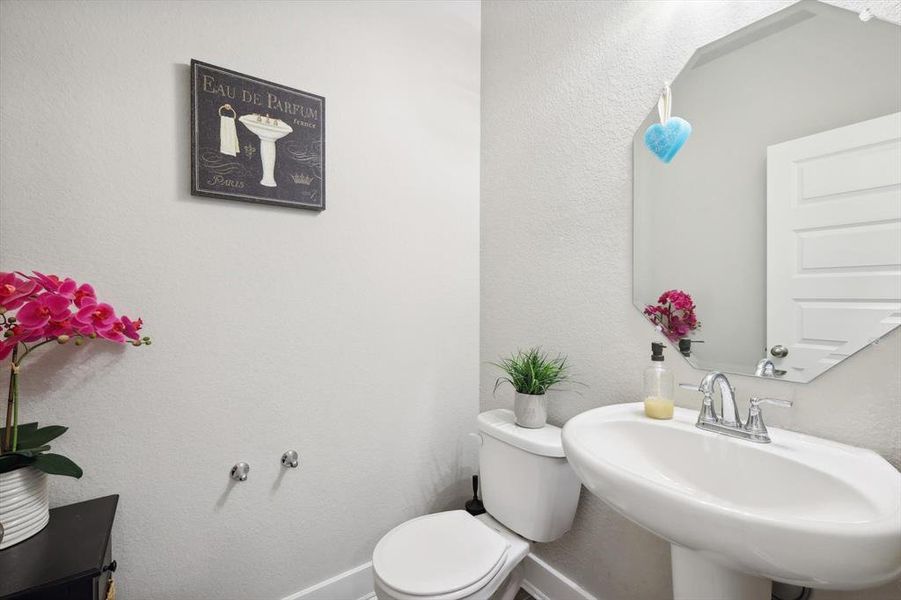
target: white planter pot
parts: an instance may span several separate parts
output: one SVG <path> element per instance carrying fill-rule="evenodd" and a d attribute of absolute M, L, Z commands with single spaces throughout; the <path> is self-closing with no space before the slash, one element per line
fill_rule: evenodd
<path fill-rule="evenodd" d="M 545 426 L 547 419 L 547 399 L 546 395 L 531 395 L 515 392 L 514 407 L 515 423 L 521 427 L 530 428 L 541 428 Z"/>
<path fill-rule="evenodd" d="M 3 536 L 0 542 L 0 550 L 21 542 L 40 532 L 49 523 L 49 506 L 47 474 L 32 467 L 25 467 L 0 474 L 0 522 L 3 528 Z"/>

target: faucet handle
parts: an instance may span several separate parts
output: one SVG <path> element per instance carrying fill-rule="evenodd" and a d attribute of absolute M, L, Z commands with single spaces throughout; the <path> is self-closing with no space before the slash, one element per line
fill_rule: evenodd
<path fill-rule="evenodd" d="M 714 407 L 711 392 L 701 384 L 681 383 L 678 385 L 682 388 L 702 393 L 704 396 L 701 409 L 699 413 L 697 423 L 699 424 L 703 423 L 714 424 L 718 422 L 718 418 Z"/>
<path fill-rule="evenodd" d="M 770 440 L 760 407 L 761 404 L 769 404 L 782 407 L 791 407 L 794 403 L 789 400 L 770 398 L 751 397 L 749 403 L 749 409 L 747 421 L 745 429 L 752 437 L 758 441 L 769 442 Z"/>
<path fill-rule="evenodd" d="M 749 403 L 751 408 L 759 410 L 759 406 L 762 404 L 771 404 L 776 406 L 787 407 L 793 406 L 793 402 L 789 400 L 770 398 L 751 397 Z"/>

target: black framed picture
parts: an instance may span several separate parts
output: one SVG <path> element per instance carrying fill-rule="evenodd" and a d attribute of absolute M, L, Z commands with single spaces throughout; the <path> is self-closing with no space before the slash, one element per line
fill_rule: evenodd
<path fill-rule="evenodd" d="M 192 194 L 196 195 L 301 208 L 320 211 L 325 209 L 325 97 L 270 82 L 192 59 L 191 70 Z"/>

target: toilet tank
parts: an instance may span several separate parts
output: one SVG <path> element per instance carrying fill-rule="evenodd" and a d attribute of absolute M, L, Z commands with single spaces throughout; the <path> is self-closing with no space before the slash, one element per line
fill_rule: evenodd
<path fill-rule="evenodd" d="M 571 528 L 582 485 L 565 458 L 559 426 L 547 425 L 540 429 L 527 429 L 515 425 L 513 412 L 504 408 L 481 413 L 478 417 L 478 425 L 482 440 L 479 457 L 482 498 L 487 512 L 503 525 L 527 539 L 539 542 L 548 542 L 560 537 Z"/>

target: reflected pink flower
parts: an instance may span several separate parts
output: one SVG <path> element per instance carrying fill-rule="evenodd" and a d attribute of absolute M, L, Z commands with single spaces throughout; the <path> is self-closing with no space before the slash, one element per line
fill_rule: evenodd
<path fill-rule="evenodd" d="M 695 312 L 696 307 L 692 298 L 689 294 L 681 290 L 669 290 L 661 294 L 656 305 L 647 305 L 643 312 L 660 330 L 671 342 L 675 342 L 689 334 L 695 329 L 700 328 L 700 323 L 697 319 Z"/>

